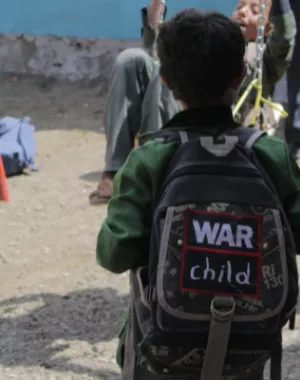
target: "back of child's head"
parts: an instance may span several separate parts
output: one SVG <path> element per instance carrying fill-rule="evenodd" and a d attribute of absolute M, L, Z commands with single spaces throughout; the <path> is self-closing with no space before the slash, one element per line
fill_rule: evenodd
<path fill-rule="evenodd" d="M 163 79 L 176 98 L 181 101 L 189 107 L 200 107 L 205 105 L 218 103 L 229 88 L 235 84 L 242 75 L 244 68 L 245 40 L 238 25 L 222 14 L 215 12 L 202 12 L 195 9 L 186 9 L 176 14 L 171 20 L 164 23 L 160 28 L 157 43 L 157 47 L 160 64 L 160 72 Z"/>

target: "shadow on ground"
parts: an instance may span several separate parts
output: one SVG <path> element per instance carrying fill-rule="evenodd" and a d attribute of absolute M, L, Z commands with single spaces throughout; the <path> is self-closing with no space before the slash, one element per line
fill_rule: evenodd
<path fill-rule="evenodd" d="M 97 352 L 97 343 L 108 341 L 116 337 L 120 326 L 122 317 L 128 306 L 128 296 L 120 296 L 113 288 L 89 289 L 72 293 L 62 296 L 55 294 L 44 294 L 30 295 L 15 299 L 10 299 L 0 302 L 0 366 L 39 366 L 61 372 L 68 371 L 78 374 L 90 374 L 107 378 L 118 378 L 118 374 L 104 370 L 105 361 L 101 352 Z M 99 360 L 92 369 L 73 362 L 67 352 L 73 340 L 86 342 L 93 346 L 92 348 Z"/>
<path fill-rule="evenodd" d="M 89 375 L 111 380 L 119 380 L 119 373 L 105 369 L 106 365 L 104 355 L 100 345 L 97 349 L 97 343 L 109 341 L 117 336 L 121 323 L 122 316 L 127 309 L 129 300 L 127 296 L 121 296 L 113 289 L 108 287 L 104 289 L 88 289 L 67 294 L 63 296 L 49 293 L 32 295 L 0 301 L 0 365 L 7 367 L 13 367 L 17 366 L 28 367 L 39 366 L 57 372 L 70 372 L 80 375 Z M 72 348 L 72 341 L 80 341 L 89 343 L 95 355 L 92 366 L 79 364 L 67 350 Z M 300 345 L 292 344 L 285 349 L 283 364 L 287 374 L 300 370 L 299 363 L 295 358 L 299 356 Z M 82 353 L 76 353 L 78 359 Z M 289 375 L 285 379 L 290 379 Z"/>
<path fill-rule="evenodd" d="M 91 172 L 85 173 L 80 176 L 79 178 L 82 180 L 89 182 L 99 182 L 100 178 L 101 178 L 102 172 L 100 171 L 93 171 Z"/>

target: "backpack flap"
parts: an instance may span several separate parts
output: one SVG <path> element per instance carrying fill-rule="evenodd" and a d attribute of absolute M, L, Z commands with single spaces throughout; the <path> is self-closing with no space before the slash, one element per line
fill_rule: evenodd
<path fill-rule="evenodd" d="M 34 133 L 34 127 L 29 122 L 30 118 L 26 117 L 22 119 L 18 119 L 11 117 L 6 117 L 0 120 L 0 154 L 2 155 L 5 171 L 7 176 L 18 174 L 23 172 L 23 170 L 34 165 L 36 151 L 36 147 Z"/>
<path fill-rule="evenodd" d="M 297 301 L 298 289 L 294 278 L 290 282 L 289 275 L 295 276 L 296 262 L 291 258 L 287 261 L 290 235 L 282 217 L 282 208 L 274 191 L 269 186 L 260 170 L 251 159 L 250 148 L 262 133 L 255 130 L 240 128 L 216 139 L 207 136 L 189 140 L 184 136 L 180 136 L 184 142 L 174 156 L 163 184 L 154 215 L 150 251 L 148 282 L 144 280 L 147 290 L 150 315 L 150 323 L 141 340 L 136 341 L 140 354 L 156 374 L 170 376 L 194 375 L 204 380 L 220 380 L 222 376 L 243 376 L 256 373 L 272 355 L 273 350 L 279 348 L 282 327 Z"/>

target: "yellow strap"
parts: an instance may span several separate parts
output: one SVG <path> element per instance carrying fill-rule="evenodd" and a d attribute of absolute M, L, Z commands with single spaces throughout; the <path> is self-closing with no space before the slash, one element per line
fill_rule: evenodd
<path fill-rule="evenodd" d="M 262 102 L 268 105 L 272 108 L 279 112 L 280 112 L 282 118 L 287 118 L 288 114 L 285 110 L 281 110 L 276 104 L 269 100 L 262 97 L 262 83 L 260 79 L 256 78 L 251 81 L 238 101 L 233 110 L 233 116 L 235 117 L 246 100 L 253 88 L 257 90 L 254 107 L 254 113 L 252 121 L 252 124 L 255 125 L 256 123 L 259 112 L 260 103 Z"/>
<path fill-rule="evenodd" d="M 277 106 L 277 104 L 272 102 L 269 100 L 262 97 L 261 98 L 261 102 L 262 102 L 268 105 L 272 108 L 281 113 L 281 117 L 283 118 L 287 118 L 288 117 L 288 113 L 284 110 L 283 110 Z"/>
<path fill-rule="evenodd" d="M 255 87 L 257 89 L 257 93 L 254 106 L 254 112 L 251 125 L 255 125 L 258 117 L 259 115 L 259 111 L 262 95 L 262 84 L 260 80 L 257 80 L 257 84 L 256 82 Z"/>
<path fill-rule="evenodd" d="M 235 106 L 233 110 L 233 116 L 235 117 L 246 100 L 249 95 L 251 91 L 255 86 L 258 80 L 258 79 L 254 78 L 249 84 L 240 98 Z"/>

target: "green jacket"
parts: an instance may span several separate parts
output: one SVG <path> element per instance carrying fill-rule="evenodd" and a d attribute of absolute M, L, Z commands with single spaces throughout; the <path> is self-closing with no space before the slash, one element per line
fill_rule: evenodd
<path fill-rule="evenodd" d="M 121 273 L 140 266 L 147 265 L 153 204 L 155 197 L 161 186 L 167 166 L 178 146 L 177 143 L 166 143 L 151 141 L 132 151 L 124 165 L 116 174 L 113 185 L 113 195 L 109 203 L 107 216 L 98 235 L 97 246 L 97 261 L 104 268 L 115 273 Z M 300 172 L 285 143 L 277 137 L 263 136 L 255 144 L 253 148 L 258 158 L 270 177 L 277 190 L 294 234 L 298 252 L 300 253 Z M 209 108 L 188 110 L 177 114 L 164 128 L 186 129 L 195 128 L 202 134 L 216 135 L 227 129 L 238 125 L 233 121 L 231 109 L 227 107 L 207 107 Z M 123 331 L 118 352 L 118 360 L 120 365 L 122 361 L 121 355 L 125 329 Z"/>

